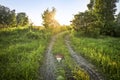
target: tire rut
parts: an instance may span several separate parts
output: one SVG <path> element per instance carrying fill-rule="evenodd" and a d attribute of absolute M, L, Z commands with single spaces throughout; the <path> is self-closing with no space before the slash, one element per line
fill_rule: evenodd
<path fill-rule="evenodd" d="M 55 58 L 52 53 L 52 49 L 56 40 L 56 36 L 57 37 L 60 35 L 65 33 L 66 32 L 62 32 L 60 33 L 59 33 L 52 37 L 52 38 L 50 42 L 46 51 L 44 60 L 42 66 L 40 68 L 40 75 L 39 80 L 56 80 L 56 72 L 57 68 L 56 70 L 57 66 Z"/>
<path fill-rule="evenodd" d="M 96 70 L 95 66 L 90 63 L 84 58 L 80 55 L 77 54 L 73 49 L 70 44 L 69 37 L 70 36 L 66 36 L 65 39 L 65 43 L 72 57 L 79 66 L 86 71 L 87 71 L 90 76 L 90 79 L 93 80 L 104 80 L 104 79 L 100 74 L 99 72 L 98 74 L 97 68 Z"/>
<path fill-rule="evenodd" d="M 45 59 L 44 59 L 42 67 L 40 68 L 40 72 L 41 76 L 40 76 L 39 80 L 55 80 L 55 72 L 56 68 L 55 61 L 53 54 L 50 52 L 52 52 L 52 48 L 56 39 L 56 36 L 53 36 L 50 43 L 49 44 L 47 50 L 45 54 Z"/>

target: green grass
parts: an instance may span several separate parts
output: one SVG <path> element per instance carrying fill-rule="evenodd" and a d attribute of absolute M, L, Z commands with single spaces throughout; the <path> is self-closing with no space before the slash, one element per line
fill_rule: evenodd
<path fill-rule="evenodd" d="M 50 33 L 46 32 L 43 30 L 35 30 L 35 29 L 31 31 L 30 32 L 28 28 L 19 29 L 21 28 L 18 28 L 14 29 L 4 29 L 0 30 L 0 80 L 36 80 L 38 77 L 38 73 L 41 61 L 43 60 L 43 56 L 48 43 L 48 41 L 50 37 Z"/>
<path fill-rule="evenodd" d="M 59 80 L 71 80 L 73 78 L 76 80 L 89 80 L 89 75 L 80 68 L 79 67 L 73 60 L 71 57 L 71 56 L 66 46 L 64 41 L 64 37 L 66 33 L 65 33 L 63 34 L 62 34 L 58 36 L 56 41 L 53 47 L 53 53 L 54 55 L 59 54 L 65 55 L 64 56 L 64 58 L 62 62 L 57 64 L 62 65 L 58 67 L 57 68 L 57 73 L 56 71 L 57 77 L 57 78 L 61 77 L 60 78 L 62 77 L 63 78 Z"/>
<path fill-rule="evenodd" d="M 119 80 L 120 78 L 120 38 L 104 37 L 99 38 L 95 39 L 96 38 L 79 37 L 71 36 L 71 40 L 73 48 L 79 53 L 86 57 L 88 59 L 99 68 L 100 71 L 104 73 L 105 77 L 107 77 L 107 80 Z"/>

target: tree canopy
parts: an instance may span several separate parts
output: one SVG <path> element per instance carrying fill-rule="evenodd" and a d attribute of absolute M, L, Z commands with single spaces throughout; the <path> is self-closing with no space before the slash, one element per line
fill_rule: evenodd
<path fill-rule="evenodd" d="M 15 11 L 16 10 L 11 10 L 7 7 L 0 5 L 0 27 L 16 27 L 20 25 L 21 26 L 27 25 L 29 22 L 29 20 L 26 14 L 26 13 L 23 12 L 21 13 L 16 14 Z"/>
<path fill-rule="evenodd" d="M 58 27 L 60 24 L 55 20 L 56 10 L 55 8 L 52 8 L 51 12 L 49 9 L 46 9 L 42 15 L 43 22 L 43 26 L 45 26 L 47 28 L 51 28 Z"/>
<path fill-rule="evenodd" d="M 16 19 L 15 15 L 16 17 L 15 12 L 15 10 L 11 10 L 7 7 L 0 5 L 0 27 L 5 27 L 12 26 L 16 26 L 14 25 L 15 23 Z"/>
<path fill-rule="evenodd" d="M 23 26 L 28 24 L 28 18 L 26 14 L 27 13 L 22 12 L 17 14 L 16 19 L 17 25 Z"/>
<path fill-rule="evenodd" d="M 85 36 L 86 34 L 88 35 L 93 33 L 96 32 L 95 34 L 99 34 L 98 33 L 103 35 L 103 34 L 105 35 L 109 35 L 114 36 L 117 34 L 115 33 L 119 34 L 118 33 L 117 31 L 116 33 L 116 29 L 115 25 L 117 24 L 118 26 L 119 21 L 119 14 L 117 17 L 117 22 L 116 24 L 115 22 L 116 18 L 115 20 L 116 3 L 120 0 L 90 0 L 90 3 L 87 5 L 88 9 L 87 11 L 78 13 L 79 14 L 74 15 L 74 19 L 72 21 L 72 25 L 75 30 L 80 32 L 84 32 Z M 120 26 L 116 27 L 118 28 Z"/>

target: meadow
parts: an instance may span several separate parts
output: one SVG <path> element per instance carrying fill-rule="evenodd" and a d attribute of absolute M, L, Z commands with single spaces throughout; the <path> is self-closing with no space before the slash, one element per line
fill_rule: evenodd
<path fill-rule="evenodd" d="M 97 38 L 84 37 L 80 36 L 82 37 L 79 36 L 79 37 L 75 35 L 72 34 L 71 37 L 72 46 L 77 53 L 82 55 L 91 62 L 98 67 L 99 71 L 104 74 L 103 75 L 106 79 L 107 80 L 119 80 L 120 78 L 120 38 L 117 38 L 105 36 L 101 36 Z"/>
<path fill-rule="evenodd" d="M 41 66 L 44 59 L 44 54 L 48 45 L 49 41 L 51 38 L 51 36 L 66 30 L 68 29 L 65 27 L 60 28 L 56 28 L 53 30 L 46 29 L 37 27 L 33 28 L 24 28 L 20 27 L 22 28 L 5 28 L 0 30 L 0 80 L 17 80 L 15 79 L 22 80 L 37 80 L 39 76 L 39 70 Z M 71 44 L 73 48 L 77 53 L 82 55 L 83 56 L 89 61 L 94 64 L 106 79 L 107 80 L 119 80 L 120 78 L 120 53 L 120 38 L 117 38 L 105 36 L 101 36 L 96 38 L 84 37 L 79 37 L 72 34 L 70 37 Z M 61 54 L 65 57 L 64 58 L 59 64 L 56 60 L 57 68 L 56 75 L 56 79 L 58 80 L 62 79 L 63 80 L 68 80 L 72 79 L 79 80 L 90 80 L 90 76 L 85 71 L 81 69 L 71 56 L 65 44 L 65 36 L 69 34 L 71 34 L 70 33 L 66 31 L 59 35 L 58 36 L 53 47 L 52 53 L 55 57 L 56 54 Z"/>
<path fill-rule="evenodd" d="M 44 53 L 46 49 L 48 43 L 51 36 L 51 33 L 46 31 L 47 30 L 40 29 L 30 28 L 32 29 L 26 28 L 5 28 L 0 30 L 0 80 L 34 80 L 38 79 L 39 72 L 39 68 L 41 65 L 41 61 L 42 63 Z"/>

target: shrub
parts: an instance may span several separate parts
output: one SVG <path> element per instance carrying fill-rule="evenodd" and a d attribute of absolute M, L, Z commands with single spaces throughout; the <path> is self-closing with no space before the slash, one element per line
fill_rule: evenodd
<path fill-rule="evenodd" d="M 35 33 L 36 32 L 29 31 L 31 32 L 27 32 L 26 35 L 29 39 L 39 39 L 40 37 L 40 35 Z"/>

